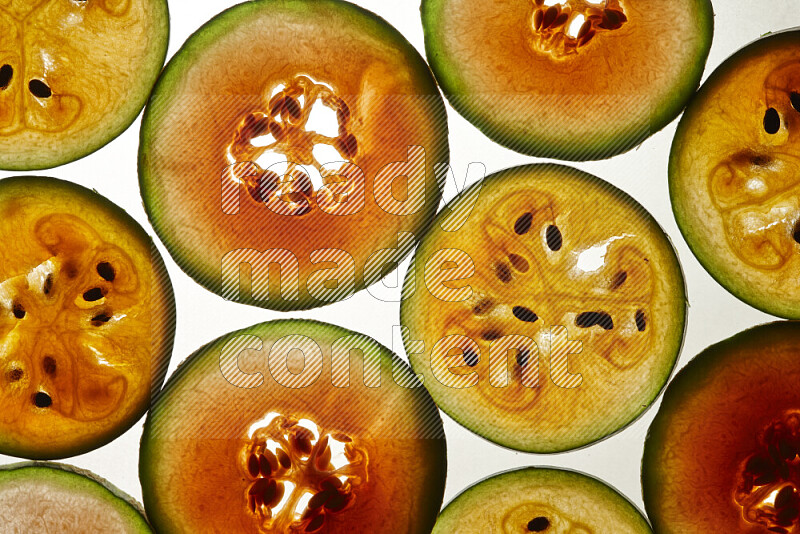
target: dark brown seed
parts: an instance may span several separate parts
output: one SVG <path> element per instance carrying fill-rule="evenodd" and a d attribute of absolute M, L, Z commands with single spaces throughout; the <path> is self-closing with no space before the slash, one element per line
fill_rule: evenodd
<path fill-rule="evenodd" d="M 315 532 L 321 529 L 324 523 L 325 519 L 325 515 L 318 515 L 311 520 L 306 528 L 306 532 Z"/>
<path fill-rule="evenodd" d="M 576 37 L 577 39 L 581 39 L 592 27 L 591 21 L 586 20 L 583 24 L 582 24 Z"/>
<path fill-rule="evenodd" d="M 496 330 L 489 330 L 484 332 L 483 333 L 481 337 L 485 340 L 490 341 L 492 341 L 498 339 L 502 337 L 502 333 L 500 331 Z"/>
<path fill-rule="evenodd" d="M 314 510 L 319 508 L 323 506 L 329 499 L 334 493 L 327 491 L 321 491 L 314 495 L 309 501 L 307 505 L 309 509 Z"/>
<path fill-rule="evenodd" d="M 505 283 L 509 283 L 512 279 L 512 274 L 510 268 L 507 264 L 503 263 L 497 263 L 494 267 L 495 275 L 501 282 Z"/>
<path fill-rule="evenodd" d="M 610 289 L 615 290 L 622 286 L 626 282 L 627 278 L 627 272 L 623 271 L 619 271 L 614 277 L 611 283 Z"/>
<path fill-rule="evenodd" d="M 537 10 L 534 15 L 533 19 L 534 27 L 536 30 L 540 30 L 542 27 L 542 23 L 544 14 L 544 10 Z"/>
<path fill-rule="evenodd" d="M 290 444 L 294 449 L 298 451 L 303 455 L 309 455 L 312 450 L 312 446 L 311 442 L 308 438 L 296 435 L 290 436 Z"/>
<path fill-rule="evenodd" d="M 473 314 L 477 315 L 481 315 L 485 313 L 492 307 L 493 303 L 490 299 L 481 299 L 473 308 Z"/>
<path fill-rule="evenodd" d="M 269 450 L 265 449 L 261 454 L 261 458 L 267 461 L 270 467 L 270 472 L 277 470 L 279 463 L 277 457 Z"/>
<path fill-rule="evenodd" d="M 788 534 L 788 530 L 785 529 L 781 527 L 771 527 L 767 529 L 768 531 L 773 532 L 780 534 Z"/>
<path fill-rule="evenodd" d="M 275 493 L 271 499 L 267 499 L 265 493 L 265 504 L 270 507 L 273 507 L 280 503 L 284 495 L 285 491 L 285 487 L 283 483 L 277 483 L 276 484 L 274 480 L 270 482 L 275 483 Z"/>
<path fill-rule="evenodd" d="M 47 393 L 43 392 L 38 392 L 33 395 L 33 402 L 37 407 L 42 408 L 46 408 L 52 405 L 52 399 Z"/>
<path fill-rule="evenodd" d="M 545 517 L 537 517 L 528 522 L 527 527 L 528 532 L 542 532 L 549 528 L 551 522 Z"/>
<path fill-rule="evenodd" d="M 279 462 L 282 467 L 286 469 L 290 468 L 293 465 L 289 456 L 286 452 L 279 448 L 277 451 L 277 457 Z"/>
<path fill-rule="evenodd" d="M 796 455 L 794 448 L 789 442 L 785 440 L 778 441 L 778 448 L 781 458 L 785 460 L 793 460 Z"/>
<path fill-rule="evenodd" d="M 533 217 L 532 213 L 528 212 L 519 217 L 516 221 L 514 225 L 514 229 L 515 233 L 519 235 L 523 235 L 527 233 L 530 229 L 532 224 Z"/>
<path fill-rule="evenodd" d="M 542 28 L 546 29 L 550 27 L 556 19 L 558 15 L 560 10 L 558 6 L 553 5 L 548 8 L 544 14 L 542 22 Z"/>
<path fill-rule="evenodd" d="M 24 375 L 24 373 L 21 369 L 17 368 L 13 368 L 15 369 L 10 370 L 8 374 L 8 377 L 10 381 L 15 382 L 21 380 Z"/>
<path fill-rule="evenodd" d="M 358 143 L 354 135 L 350 134 L 336 139 L 336 147 L 344 157 L 351 158 L 355 156 L 357 152 L 358 148 Z"/>
<path fill-rule="evenodd" d="M 530 267 L 528 261 L 524 258 L 518 255 L 514 254 L 509 254 L 508 258 L 513 267 L 519 272 L 524 273 L 528 271 Z"/>
<path fill-rule="evenodd" d="M 299 103 L 295 99 L 291 97 L 287 96 L 284 100 L 284 111 L 292 118 L 296 119 L 300 117 L 302 113 Z"/>
<path fill-rule="evenodd" d="M 56 374 L 57 369 L 57 365 L 55 359 L 50 356 L 45 356 L 42 363 L 44 372 L 47 374 L 52 375 Z"/>
<path fill-rule="evenodd" d="M 747 461 L 745 468 L 746 472 L 752 475 L 757 476 L 761 475 L 767 472 L 771 472 L 773 468 L 772 462 L 764 456 L 754 456 Z"/>
<path fill-rule="evenodd" d="M 350 500 L 350 495 L 343 493 L 337 493 L 328 500 L 325 505 L 325 509 L 329 510 L 333 512 L 337 512 L 345 508 Z"/>
<path fill-rule="evenodd" d="M 776 509 L 782 509 L 793 503 L 794 499 L 794 491 L 793 487 L 789 486 L 785 486 L 780 490 L 775 498 L 774 505 Z"/>
<path fill-rule="evenodd" d="M 563 242 L 562 235 L 558 227 L 554 225 L 549 225 L 546 231 L 546 241 L 549 248 L 553 251 L 557 251 L 561 249 Z"/>
<path fill-rule="evenodd" d="M 265 477 L 269 477 L 272 473 L 273 469 L 271 464 L 267 457 L 261 454 L 258 458 L 257 471 L 260 472 L 261 476 Z"/>
<path fill-rule="evenodd" d="M 260 479 L 258 480 L 269 480 L 263 492 L 262 496 L 263 500 L 266 505 L 272 507 L 279 490 L 276 480 Z"/>
<path fill-rule="evenodd" d="M 796 111 L 800 112 L 800 93 L 798 92 L 791 92 L 790 95 L 790 101 L 792 106 Z"/>
<path fill-rule="evenodd" d="M 337 119 L 340 124 L 344 124 L 348 122 L 350 118 L 350 111 L 348 106 L 342 101 L 339 102 L 339 107 L 337 110 Z"/>
<path fill-rule="evenodd" d="M 12 311 L 15 318 L 20 319 L 24 318 L 26 314 L 26 312 L 24 308 L 21 304 L 17 303 L 15 303 L 14 305 L 13 303 Z"/>
<path fill-rule="evenodd" d="M 588 328 L 596 325 L 600 326 L 606 330 L 610 330 L 613 329 L 613 321 L 610 315 L 605 312 L 584 312 L 577 315 L 576 320 L 576 326 L 583 328 Z"/>
<path fill-rule="evenodd" d="M 568 13 L 564 12 L 562 12 L 555 20 L 553 24 L 552 25 L 553 27 L 557 27 L 561 26 L 566 23 L 569 17 Z"/>
<path fill-rule="evenodd" d="M 604 18 L 608 23 L 611 29 L 617 28 L 620 24 L 620 20 L 617 12 L 609 9 L 604 9 Z"/>
<path fill-rule="evenodd" d="M 593 28 L 589 30 L 578 40 L 578 46 L 582 46 L 589 42 L 595 35 L 597 31 Z"/>
<path fill-rule="evenodd" d="M 62 269 L 64 273 L 67 278 L 73 279 L 77 277 L 79 273 L 78 266 L 72 261 L 68 261 L 63 265 Z"/>
<path fill-rule="evenodd" d="M 265 134 L 269 131 L 269 127 L 272 121 L 267 116 L 259 115 L 256 119 L 254 124 L 252 128 L 252 133 L 253 137 L 257 137 Z"/>
<path fill-rule="evenodd" d="M 97 301 L 103 298 L 104 296 L 102 289 L 98 287 L 96 287 L 86 291 L 83 295 L 83 299 L 89 302 Z"/>
<path fill-rule="evenodd" d="M 646 327 L 646 316 L 643 310 L 638 310 L 635 315 L 635 319 L 637 330 L 641 332 L 645 331 Z"/>
<path fill-rule="evenodd" d="M 777 511 L 775 519 L 776 523 L 782 526 L 788 527 L 792 525 L 800 512 L 800 508 L 796 506 L 790 506 L 790 507 L 781 509 Z"/>
<path fill-rule="evenodd" d="M 101 326 L 109 321 L 113 317 L 107 313 L 102 313 L 92 317 L 90 321 L 92 325 L 97 327 Z"/>
<path fill-rule="evenodd" d="M 473 351 L 469 349 L 465 349 L 462 353 L 462 357 L 465 363 L 470 367 L 474 367 L 478 364 L 480 359 L 478 354 Z"/>
<path fill-rule="evenodd" d="M 795 222 L 795 225 L 793 231 L 793 239 L 798 243 L 800 243 L 800 220 L 799 220 Z"/>
<path fill-rule="evenodd" d="M 524 367 L 529 363 L 529 350 L 521 350 L 517 352 L 516 359 L 517 366 Z"/>
<path fill-rule="evenodd" d="M 264 478 L 258 478 L 251 484 L 248 490 L 248 495 L 263 495 L 268 486 L 275 481 Z"/>
<path fill-rule="evenodd" d="M 11 81 L 13 77 L 13 67 L 8 64 L 4 64 L 0 69 L 0 90 L 5 89 L 9 86 Z"/>
<path fill-rule="evenodd" d="M 320 486 L 325 490 L 335 490 L 341 488 L 343 485 L 342 481 L 337 477 L 331 476 L 321 481 Z"/>
<path fill-rule="evenodd" d="M 282 110 L 284 106 L 284 98 L 280 97 L 273 102 L 270 111 L 270 116 L 276 117 Z"/>
<path fill-rule="evenodd" d="M 269 122 L 269 131 L 277 141 L 282 141 L 285 135 L 283 128 L 280 123 L 274 122 Z"/>
<path fill-rule="evenodd" d="M 778 474 L 775 472 L 767 472 L 759 476 L 754 479 L 754 484 L 758 486 L 762 486 L 776 482 L 778 478 Z"/>
<path fill-rule="evenodd" d="M 31 93 L 35 96 L 39 98 L 48 98 L 52 95 L 52 91 L 48 85 L 44 82 L 40 80 L 36 79 L 29 80 L 29 89 Z"/>
<path fill-rule="evenodd" d="M 49 295 L 52 290 L 53 283 L 53 279 L 52 274 L 49 274 L 46 278 L 43 285 L 43 292 L 45 295 Z"/>
<path fill-rule="evenodd" d="M 247 470 L 251 477 L 256 478 L 259 474 L 259 457 L 255 454 L 250 454 L 248 458 L 247 465 Z"/>
<path fill-rule="evenodd" d="M 776 134 L 780 130 L 781 122 L 780 116 L 775 108 L 770 107 L 765 113 L 763 120 L 763 126 L 765 131 L 769 134 Z"/>
<path fill-rule="evenodd" d="M 256 500 L 253 495 L 248 495 L 248 507 L 251 513 L 255 513 L 256 509 Z"/>
<path fill-rule="evenodd" d="M 538 316 L 531 310 L 525 307 L 520 306 L 516 306 L 512 308 L 513 315 L 519 320 L 525 322 L 532 323 L 538 321 Z"/>

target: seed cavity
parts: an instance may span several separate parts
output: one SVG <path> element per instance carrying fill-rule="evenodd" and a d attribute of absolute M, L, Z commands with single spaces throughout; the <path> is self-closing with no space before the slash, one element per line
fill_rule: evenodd
<path fill-rule="evenodd" d="M 473 308 L 473 314 L 478 315 L 482 315 L 491 309 L 493 305 L 493 300 L 485 298 L 479 301 Z"/>
<path fill-rule="evenodd" d="M 525 307 L 521 306 L 516 306 L 511 310 L 514 316 L 521 321 L 531 323 L 538 321 L 538 316 L 531 310 Z"/>
<path fill-rule="evenodd" d="M 54 358 L 50 356 L 46 356 L 43 360 L 42 365 L 43 365 L 43 369 L 45 373 L 51 375 L 55 375 L 57 370 L 57 366 L 56 362 Z"/>
<path fill-rule="evenodd" d="M 494 269 L 496 277 L 503 283 L 508 283 L 512 280 L 513 276 L 510 269 L 509 265 L 503 262 L 495 264 Z"/>
<path fill-rule="evenodd" d="M 575 322 L 577 327 L 584 328 L 588 328 L 597 325 L 606 330 L 611 330 L 614 326 L 611 316 L 605 312 L 584 312 L 577 315 Z"/>
<path fill-rule="evenodd" d="M 41 391 L 34 394 L 32 399 L 35 406 L 39 408 L 49 408 L 52 404 L 52 400 L 50 396 L 46 393 Z"/>
<path fill-rule="evenodd" d="M 16 382 L 22 379 L 24 375 L 24 371 L 22 369 L 18 368 L 14 368 L 9 371 L 8 375 L 8 379 L 13 382 Z"/>
<path fill-rule="evenodd" d="M 0 69 L 0 90 L 5 89 L 9 86 L 11 81 L 13 77 L 13 67 L 8 64 L 4 64 Z"/>
<path fill-rule="evenodd" d="M 96 267 L 97 273 L 105 280 L 110 282 L 114 281 L 116 275 L 115 270 L 111 264 L 107 262 L 100 262 Z"/>
<path fill-rule="evenodd" d="M 638 331 L 641 332 L 645 331 L 646 327 L 646 318 L 645 314 L 643 310 L 638 310 L 635 315 L 635 320 Z"/>
<path fill-rule="evenodd" d="M 14 303 L 12 308 L 12 312 L 15 318 L 19 319 L 23 319 L 27 313 L 22 305 L 18 303 Z"/>
<path fill-rule="evenodd" d="M 86 291 L 83 295 L 83 299 L 88 302 L 92 302 L 97 301 L 103 298 L 104 296 L 102 289 L 98 287 L 96 287 Z"/>
<path fill-rule="evenodd" d="M 474 367 L 478 365 L 479 361 L 479 356 L 473 351 L 469 349 L 465 349 L 462 353 L 462 357 L 466 365 L 470 367 Z"/>
<path fill-rule="evenodd" d="M 523 235 L 530 231 L 533 219 L 533 214 L 529 212 L 519 217 L 516 221 L 514 225 L 514 229 L 515 233 L 519 235 Z"/>
<path fill-rule="evenodd" d="M 516 358 L 516 362 L 519 367 L 526 367 L 529 362 L 529 350 L 524 349 L 517 352 Z"/>
<path fill-rule="evenodd" d="M 623 271 L 619 271 L 614 277 L 611 284 L 611 290 L 615 290 L 622 286 L 626 282 L 627 278 L 627 272 Z"/>
<path fill-rule="evenodd" d="M 561 249 L 563 242 L 562 235 L 559 229 L 556 225 L 549 225 L 546 230 L 546 240 L 547 244 L 551 251 L 557 251 Z"/>
<path fill-rule="evenodd" d="M 36 79 L 31 79 L 29 82 L 29 89 L 31 93 L 35 96 L 39 98 L 48 98 L 52 95 L 52 91 L 48 85 L 44 82 L 40 80 Z"/>
<path fill-rule="evenodd" d="M 519 272 L 524 273 L 528 271 L 530 267 L 528 261 L 524 258 L 516 254 L 511 253 L 513 254 L 509 254 L 508 258 L 513 267 Z"/>
<path fill-rule="evenodd" d="M 793 231 L 793 239 L 798 243 L 800 243 L 800 220 L 797 220 L 795 224 Z"/>
<path fill-rule="evenodd" d="M 113 316 L 108 312 L 104 312 L 91 317 L 90 321 L 92 325 L 98 327 L 103 325 L 111 320 Z"/>
<path fill-rule="evenodd" d="M 527 527 L 528 532 L 542 532 L 549 528 L 551 522 L 545 517 L 537 517 L 528 522 Z"/>
<path fill-rule="evenodd" d="M 765 113 L 763 120 L 763 125 L 764 129 L 767 133 L 771 135 L 775 134 L 779 131 L 781 124 L 781 120 L 779 114 L 775 108 L 770 107 Z"/>
<path fill-rule="evenodd" d="M 800 93 L 794 91 L 790 93 L 790 101 L 792 106 L 796 111 L 800 112 Z"/>

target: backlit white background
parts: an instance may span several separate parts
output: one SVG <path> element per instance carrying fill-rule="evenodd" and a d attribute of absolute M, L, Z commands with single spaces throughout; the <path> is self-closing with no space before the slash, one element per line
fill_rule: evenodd
<path fill-rule="evenodd" d="M 686 276 L 690 303 L 687 334 L 678 367 L 683 366 L 702 349 L 745 328 L 775 319 L 745 305 L 726 292 L 703 270 L 687 247 L 675 223 L 668 198 L 667 164 L 670 145 L 678 119 L 634 150 L 606 161 L 570 164 L 605 179 L 630 194 L 652 213 L 674 242 Z M 281 313 L 228 302 L 198 286 L 174 264 L 162 245 L 157 242 L 173 281 L 177 303 L 177 334 L 170 370 L 200 346 L 229 331 L 276 318 L 299 317 L 325 321 L 365 333 L 404 356 L 399 339 L 393 339 L 393 325 L 398 325 L 399 303 L 380 301 L 364 290 L 348 300 L 311 311 Z M 555 465 L 579 470 L 606 480 L 642 508 L 639 479 L 642 450 L 647 429 L 659 405 L 658 400 L 643 416 L 622 431 L 601 442 L 581 450 L 554 455 L 525 454 L 504 449 L 476 436 L 443 415 L 448 442 L 448 475 L 445 503 L 472 483 L 503 470 L 526 465 Z M 124 208 L 155 237 L 144 212 L 138 187 L 137 162 L 139 119 L 124 134 L 99 151 L 79 161 L 54 169 L 32 173 L 67 179 L 96 190 Z M 796 0 L 712 0 L 715 13 L 715 34 L 704 78 L 733 52 L 765 33 L 800 24 L 800 6 Z M 456 177 L 463 181 L 469 162 L 483 162 L 490 173 L 510 166 L 542 160 L 517 154 L 493 143 L 448 106 L 451 164 Z M 141 490 L 138 478 L 138 447 L 144 421 L 140 421 L 127 432 L 109 444 L 93 452 L 63 461 L 98 473 L 141 502 Z M 235 3 L 227 0 L 170 0 L 171 34 L 168 58 L 175 53 L 188 36 L 214 15 Z M 378 14 L 392 24 L 424 55 L 423 36 L 417 0 L 356 0 L 358 4 Z M 381 290 L 380 295 L 391 294 L 398 300 L 399 290 Z M 0 464 L 20 461 L 15 458 L 0 456 Z M 454 195 L 451 183 L 447 192 L 448 199 Z M 397 286 L 397 273 L 388 280 Z M 19 173 L 0 172 L 2 177 Z M 401 266 L 400 275 L 404 275 L 406 262 Z"/>

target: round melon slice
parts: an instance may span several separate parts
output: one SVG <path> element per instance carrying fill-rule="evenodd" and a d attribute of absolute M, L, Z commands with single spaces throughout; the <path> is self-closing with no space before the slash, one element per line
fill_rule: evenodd
<path fill-rule="evenodd" d="M 203 286 L 229 300 L 280 310 L 312 308 L 343 299 L 380 278 L 413 248 L 414 234 L 420 234 L 434 215 L 440 196 L 433 165 L 448 162 L 447 127 L 443 102 L 427 65 L 405 38 L 378 16 L 341 0 L 263 0 L 241 4 L 223 12 L 195 33 L 169 63 L 146 108 L 141 138 L 139 167 L 142 195 L 153 226 L 180 267 Z"/>
<path fill-rule="evenodd" d="M 146 420 L 141 446 L 140 475 L 147 514 L 158 532 L 305 533 L 348 534 L 355 532 L 423 534 L 431 531 L 442 502 L 446 469 L 445 442 L 441 419 L 429 395 L 402 361 L 369 337 L 324 323 L 290 320 L 264 323 L 223 336 L 195 352 L 170 379 Z"/>
<path fill-rule="evenodd" d="M 586 534 L 611 531 L 616 534 L 651 534 L 652 530 L 643 515 L 623 495 L 597 479 L 577 472 L 551 468 L 530 467 L 499 474 L 475 484 L 456 497 L 442 512 L 433 530 L 433 534 L 519 534 L 537 532 L 548 534 Z"/>
<path fill-rule="evenodd" d="M 405 282 L 401 314 L 406 351 L 416 372 L 425 376 L 424 383 L 441 409 L 467 428 L 500 445 L 531 452 L 557 452 L 589 444 L 627 425 L 651 403 L 667 381 L 681 347 L 687 302 L 681 270 L 671 244 L 654 219 L 634 199 L 607 183 L 581 171 L 557 165 L 529 165 L 501 171 L 472 186 L 442 211 L 419 246 Z"/>
<path fill-rule="evenodd" d="M 678 373 L 667 389 L 660 409 L 649 430 L 643 456 L 643 493 L 646 510 L 657 532 L 688 534 L 716 532 L 752 534 L 794 534 L 800 527 L 800 403 L 797 385 L 800 378 L 800 323 L 778 322 L 753 328 L 707 348 Z"/>
<path fill-rule="evenodd" d="M 422 17 L 427 57 L 445 95 L 456 110 L 495 142 L 528 155 L 569 160 L 590 160 L 607 158 L 633 148 L 675 118 L 699 85 L 713 35 L 713 15 L 710 0 L 568 0 L 546 3 L 542 0 L 422 0 Z"/>
<path fill-rule="evenodd" d="M 175 313 L 172 289 L 162 260 L 148 235 L 127 213 L 98 194 L 75 184 L 51 178 L 26 176 L 0 180 L 0 326 L 0 453 L 38 459 L 72 456 L 92 450 L 114 439 L 137 421 L 149 407 L 152 395 L 163 383 L 173 343 Z"/>
<path fill-rule="evenodd" d="M 168 45 L 169 19 L 166 0 L 60 0 L 56 1 L 4 0 L 0 2 L 0 168 L 22 170 L 49 168 L 75 160 L 95 151 L 122 133 L 134 120 L 144 105 L 164 62 Z"/>
<path fill-rule="evenodd" d="M 50 534 L 101 533 L 140 534 L 153 533 L 136 502 L 106 481 L 89 472 L 61 464 L 36 462 L 0 466 L 0 507 L 3 511 L 3 532 L 24 533 L 40 532 Z"/>
<path fill-rule="evenodd" d="M 794 30 L 763 37 L 729 57 L 709 78 L 689 106 L 680 123 L 673 142 L 669 167 L 670 196 L 678 225 L 691 249 L 705 269 L 723 286 L 741 300 L 765 312 L 787 318 L 800 318 L 800 288 L 797 283 L 800 270 L 800 31 Z"/>

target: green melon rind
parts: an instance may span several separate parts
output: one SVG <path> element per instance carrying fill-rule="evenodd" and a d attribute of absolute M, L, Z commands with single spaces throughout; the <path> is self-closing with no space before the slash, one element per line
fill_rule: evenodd
<path fill-rule="evenodd" d="M 480 505 L 493 499 L 495 493 L 519 485 L 539 484 L 544 485 L 568 485 L 576 491 L 594 495 L 605 509 L 611 509 L 626 517 L 626 525 L 639 530 L 643 534 L 650 534 L 652 531 L 647 519 L 638 508 L 623 495 L 599 479 L 583 473 L 565 469 L 546 467 L 526 467 L 493 475 L 471 486 L 456 496 L 442 511 L 431 534 L 449 534 L 454 532 L 462 509 Z M 603 525 L 609 533 L 611 525 Z M 525 497 L 521 492 L 519 500 L 524 501 Z"/>
<path fill-rule="evenodd" d="M 150 81 L 146 84 L 142 84 L 142 92 L 135 98 L 128 99 L 120 111 L 118 120 L 108 124 L 103 128 L 92 129 L 85 144 L 80 148 L 54 155 L 45 160 L 33 162 L 17 160 L 9 160 L 4 157 L 0 157 L 0 169 L 12 171 L 32 171 L 53 168 L 81 159 L 99 150 L 114 140 L 130 127 L 137 118 L 148 99 L 152 88 L 165 62 L 167 54 L 170 34 L 170 17 L 167 0 L 153 0 L 151 14 L 152 18 L 161 21 L 161 29 L 155 34 L 150 36 L 148 41 L 151 45 L 148 60 L 144 63 L 151 68 L 140 73 L 140 77 Z"/>
<path fill-rule="evenodd" d="M 712 379 L 717 367 L 735 360 L 752 358 L 754 352 L 759 352 L 764 346 L 780 344 L 785 341 L 796 346 L 800 343 L 800 322 L 780 321 L 753 327 L 708 347 L 696 356 L 678 372 L 665 391 L 662 402 L 646 436 L 641 469 L 642 493 L 645 509 L 656 532 L 669 532 L 670 518 L 661 506 L 663 502 L 662 482 L 671 475 L 662 471 L 659 459 L 663 444 L 669 441 L 669 430 L 671 419 L 671 414 L 696 392 L 702 389 L 704 383 Z"/>
<path fill-rule="evenodd" d="M 713 279 L 739 300 L 765 313 L 788 319 L 800 319 L 800 305 L 790 305 L 760 293 L 758 287 L 745 283 L 734 274 L 726 273 L 726 266 L 720 263 L 714 251 L 706 250 L 694 236 L 693 226 L 687 213 L 692 208 L 681 203 L 681 177 L 678 160 L 684 144 L 692 143 L 686 136 L 690 125 L 694 120 L 708 97 L 708 93 L 715 87 L 731 68 L 735 68 L 738 62 L 762 54 L 765 46 L 781 47 L 788 43 L 800 47 L 800 32 L 797 28 L 769 34 L 752 42 L 730 56 L 711 74 L 687 107 L 680 121 L 671 147 L 668 170 L 670 198 L 674 215 L 679 228 L 688 246 L 702 266 Z"/>
<path fill-rule="evenodd" d="M 184 532 L 160 506 L 159 498 L 151 489 L 159 475 L 151 469 L 160 456 L 167 453 L 159 449 L 156 442 L 152 439 L 154 419 L 175 417 L 169 412 L 172 391 L 179 389 L 183 380 L 209 372 L 219 372 L 219 349 L 230 339 L 243 335 L 252 335 L 266 339 L 278 333 L 278 337 L 295 334 L 310 335 L 316 330 L 324 331 L 325 335 L 346 336 L 359 333 L 334 325 L 314 320 L 292 319 L 283 319 L 256 324 L 246 328 L 231 332 L 204 345 L 189 356 L 180 364 L 161 391 L 146 419 L 140 444 L 139 467 L 139 477 L 143 492 L 143 503 L 149 519 L 160 533 Z M 429 465 L 436 470 L 432 473 L 440 483 L 437 487 L 427 486 L 423 489 L 440 497 L 427 501 L 428 508 L 415 512 L 429 515 L 432 524 L 440 508 L 447 468 L 446 444 L 443 433 L 437 438 L 427 440 L 431 449 L 431 456 L 439 460 Z M 389 349 L 369 337 L 370 344 L 379 352 L 380 368 L 385 371 L 397 367 L 403 380 L 416 380 L 408 365 Z M 424 388 L 417 387 L 417 402 L 425 407 L 425 415 L 413 414 L 431 421 L 433 417 L 438 420 L 438 428 L 442 429 L 438 409 Z"/>
<path fill-rule="evenodd" d="M 175 299 L 172 283 L 165 265 L 152 239 L 138 222 L 123 209 L 99 193 L 69 181 L 43 176 L 15 176 L 0 179 L 0 204 L 5 191 L 9 188 L 28 194 L 36 187 L 49 188 L 57 198 L 60 192 L 67 196 L 79 195 L 85 198 L 87 203 L 106 211 L 110 217 L 124 223 L 133 236 L 151 250 L 151 258 L 156 276 L 154 283 L 162 288 L 167 307 L 170 311 L 170 317 L 158 319 L 161 326 L 159 333 L 164 339 L 164 344 L 167 348 L 152 372 L 151 396 L 154 396 L 160 389 L 165 380 L 173 346 L 176 327 Z M 110 429 L 107 433 L 99 435 L 94 440 L 73 448 L 62 450 L 59 454 L 35 453 L 8 444 L 2 445 L 2 436 L 0 436 L 0 453 L 12 456 L 37 460 L 49 460 L 74 456 L 89 452 L 107 444 L 126 431 L 147 412 L 150 406 L 145 406 L 141 411 L 132 414 L 120 427 Z"/>
<path fill-rule="evenodd" d="M 67 490 L 88 495 L 112 505 L 133 532 L 152 533 L 153 531 L 144 516 L 144 510 L 135 499 L 116 487 L 105 479 L 89 471 L 70 465 L 51 462 L 22 462 L 0 466 L 0 486 L 7 484 L 15 485 L 22 480 L 40 481 L 44 483 L 57 485 Z"/>
<path fill-rule="evenodd" d="M 151 173 L 148 149 L 152 142 L 152 133 L 163 118 L 162 108 L 167 108 L 184 74 L 194 63 L 194 58 L 205 54 L 207 48 L 226 35 L 236 30 L 241 21 L 270 8 L 309 14 L 335 10 L 353 20 L 353 27 L 360 26 L 364 32 L 372 32 L 381 39 L 396 46 L 409 61 L 409 72 L 416 73 L 414 80 L 426 95 L 440 96 L 439 89 L 429 67 L 410 42 L 382 17 L 357 5 L 341 0 L 252 0 L 227 9 L 212 18 L 191 35 L 166 65 L 151 94 L 143 115 L 138 156 L 139 183 L 144 207 L 151 225 L 180 269 L 203 287 L 218 295 L 222 293 L 221 280 L 217 274 L 203 271 L 193 265 L 193 250 L 183 242 L 178 232 L 161 221 L 161 212 L 168 208 L 161 205 L 160 199 L 152 194 L 153 185 L 160 177 Z M 305 310 L 326 305 L 328 301 L 319 301 L 301 294 L 299 300 L 290 306 L 282 299 L 277 307 L 273 300 L 256 300 L 248 293 L 240 296 L 237 302 L 280 311 Z M 428 202 L 423 220 L 428 224 L 418 229 L 420 234 L 426 232 L 438 206 L 438 202 Z M 436 113 L 443 138 L 447 138 L 448 128 L 444 103 L 440 102 L 441 109 Z M 449 158 L 449 150 L 444 142 L 434 160 L 446 162 Z M 358 278 L 354 293 L 364 289 L 363 280 Z"/>
<path fill-rule="evenodd" d="M 684 342 L 688 299 L 682 268 L 671 240 L 660 225 L 644 207 L 626 193 L 598 177 L 568 166 L 547 163 L 545 164 L 530 164 L 506 169 L 485 177 L 482 181 L 472 185 L 461 193 L 445 207 L 451 210 L 456 203 L 463 199 L 469 199 L 471 191 L 481 184 L 483 188 L 491 187 L 494 182 L 505 180 L 515 180 L 517 174 L 531 174 L 540 169 L 544 171 L 552 169 L 570 176 L 575 176 L 615 193 L 619 201 L 637 207 L 641 215 L 648 223 L 653 232 L 662 235 L 672 252 L 673 263 L 672 269 L 680 286 L 676 291 L 683 295 L 683 299 L 677 300 L 673 312 L 676 322 L 672 330 L 673 334 L 671 343 L 674 348 L 674 358 L 664 365 L 662 379 L 651 395 L 637 404 L 643 405 L 628 421 L 615 430 L 588 439 L 576 439 L 570 444 L 555 448 L 544 448 L 536 444 L 525 447 L 515 444 L 511 438 L 491 435 L 480 423 L 471 421 L 468 416 L 461 415 L 445 400 L 437 398 L 436 402 L 440 409 L 462 426 L 493 443 L 513 450 L 544 454 L 557 453 L 589 446 L 613 435 L 622 430 L 643 415 L 665 388 L 673 371 Z M 412 324 L 414 315 L 425 311 L 411 309 L 408 296 L 411 288 L 415 283 L 415 275 L 413 269 L 408 269 L 404 281 L 400 314 L 400 324 L 406 326 Z M 417 260 L 420 256 L 429 257 L 431 243 L 436 237 L 436 229 L 447 216 L 448 209 L 441 210 L 433 222 L 428 233 L 424 234 L 414 252 L 412 264 L 423 264 Z M 435 380 L 428 372 L 431 367 L 420 368 L 413 358 L 409 359 L 414 372 L 427 377 L 426 380 Z M 403 340 L 405 348 L 409 348 L 412 327 L 403 329 Z"/>
<path fill-rule="evenodd" d="M 437 40 L 442 31 L 438 24 L 447 15 L 442 13 L 444 0 L 422 0 L 421 12 L 425 38 L 426 57 L 443 92 L 454 109 L 489 138 L 498 144 L 527 155 L 570 161 L 582 161 L 606 159 L 630 150 L 667 125 L 681 112 L 695 92 L 700 83 L 711 45 L 714 31 L 714 14 L 710 0 L 695 0 L 697 31 L 703 37 L 697 56 L 700 60 L 695 63 L 694 68 L 678 81 L 666 100 L 649 106 L 654 110 L 648 122 L 614 130 L 601 137 L 593 134 L 591 140 L 570 140 L 531 135 L 515 134 L 504 131 L 503 125 L 493 122 L 490 109 L 482 110 L 470 104 L 469 84 L 461 78 L 462 72 L 457 61 L 449 62 Z M 556 134 L 557 128 L 544 134 Z"/>

